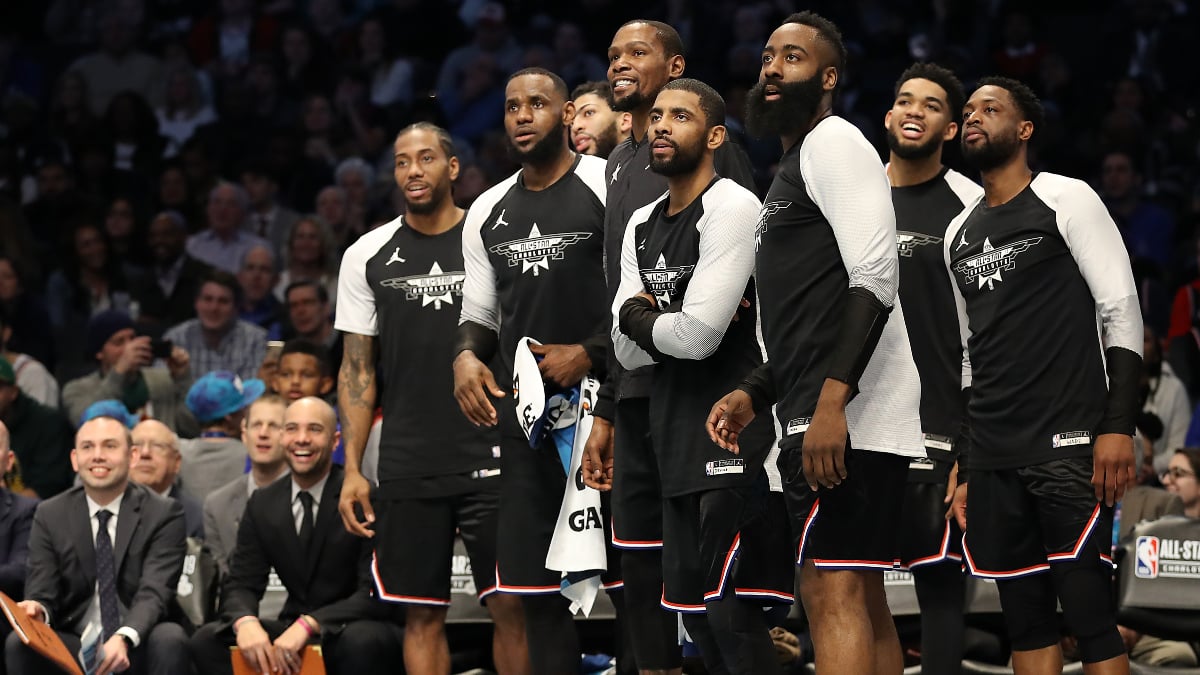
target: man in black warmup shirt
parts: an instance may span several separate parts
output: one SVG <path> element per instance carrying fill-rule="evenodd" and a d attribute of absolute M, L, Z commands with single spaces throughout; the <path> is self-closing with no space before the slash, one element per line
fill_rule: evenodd
<path fill-rule="evenodd" d="M 925 456 L 919 416 L 920 390 L 899 299 L 895 219 L 885 173 L 876 152 L 854 126 L 831 112 L 832 100 L 846 56 L 837 26 L 807 11 L 792 16 L 773 32 L 763 52 L 760 79 L 748 96 L 747 121 L 756 135 L 779 134 L 785 151 L 765 202 L 757 229 L 756 280 L 768 363 L 754 371 L 742 386 L 714 405 L 707 422 L 713 439 L 732 449 L 747 422 L 773 403 L 783 431 L 779 463 L 801 578 L 800 591 L 813 634 L 818 673 L 899 673 L 903 658 L 884 594 L 883 570 L 893 568 L 906 471 L 911 459 Z"/>
<path fill-rule="evenodd" d="M 405 215 L 363 236 L 346 251 L 339 276 L 337 328 L 345 333 L 345 354 L 339 374 L 339 406 L 346 453 L 346 470 L 339 507 L 347 531 L 375 539 L 373 577 L 378 598 L 405 605 L 404 661 L 407 673 L 448 673 L 451 661 L 444 628 L 450 597 L 450 569 L 455 531 L 460 531 L 470 558 L 477 594 L 494 618 L 493 659 L 500 674 L 517 674 L 528 670 L 520 605 L 515 597 L 495 593 L 494 575 L 500 476 L 496 431 L 475 427 L 462 417 L 452 396 L 452 375 L 444 365 L 451 360 L 464 276 L 461 243 L 465 212 L 454 205 L 451 192 L 459 167 L 453 143 L 447 131 L 425 122 L 402 129 L 395 141 L 395 177 L 406 203 Z M 376 361 L 380 356 L 387 386 L 383 393 L 383 426 L 380 443 L 378 509 L 372 510 L 369 485 L 360 468 L 377 398 Z M 367 522 L 359 521 L 354 507 L 361 508 Z"/>
<path fill-rule="evenodd" d="M 1132 436 L 1138 411 L 1143 330 L 1134 280 L 1121 236 L 1100 198 L 1085 182 L 1048 173 L 1032 173 L 1027 162 L 1027 145 L 1042 119 L 1041 104 L 1025 84 L 1006 78 L 984 78 L 964 106 L 962 147 L 965 159 L 981 171 L 985 197 L 950 223 L 944 242 L 944 255 L 954 283 L 962 343 L 966 350 L 962 383 L 971 385 L 969 454 L 960 468 L 953 509 L 965 531 L 964 556 L 971 574 L 996 579 L 1018 674 L 1062 672 L 1056 604 L 1060 602 L 1067 630 L 1074 635 L 1088 675 L 1129 673 L 1128 659 L 1115 622 L 1110 553 L 1112 506 L 1136 478 Z"/>
<path fill-rule="evenodd" d="M 546 556 L 562 501 L 566 477 L 552 440 L 532 449 L 518 423 L 507 389 L 512 381 L 514 354 L 518 341 L 527 335 L 543 344 L 533 347 L 543 378 L 564 387 L 575 386 L 594 365 L 603 366 L 607 350 L 607 308 L 596 299 L 605 297 L 602 255 L 604 196 L 603 159 L 573 153 L 566 145 L 564 121 L 570 118 L 567 86 L 558 76 L 537 67 L 512 74 L 506 87 L 505 127 L 511 153 L 523 168 L 481 195 L 470 208 L 462 235 L 466 277 L 453 369 L 455 395 L 463 412 L 476 426 L 500 426 L 502 482 L 496 579 L 499 592 L 521 595 L 532 671 L 556 675 L 577 672 L 580 652 L 567 600 L 560 595 L 561 573 L 545 569 Z M 496 355 L 496 374 L 487 367 Z"/>
<path fill-rule="evenodd" d="M 725 139 L 724 100 L 710 87 L 693 79 L 676 79 L 658 94 L 650 114 L 651 169 L 667 178 L 670 192 L 635 212 L 623 236 L 620 285 L 613 305 L 614 351 L 625 368 L 654 365 L 650 410 L 650 435 L 663 484 L 663 607 L 682 614 L 684 625 L 701 652 L 710 673 L 779 673 L 779 666 L 762 611 L 764 604 L 792 601 L 794 579 L 786 539 L 771 527 L 786 528 L 781 496 L 771 493 L 762 465 L 776 438 L 771 419 L 759 419 L 742 435 L 741 454 L 735 457 L 711 442 L 702 429 L 706 403 L 738 383 L 746 371 L 762 363 L 754 306 L 747 307 L 731 322 L 745 297 L 753 297 L 753 232 L 761 205 L 751 191 L 715 174 L 711 157 Z"/>
<path fill-rule="evenodd" d="M 941 243 L 949 222 L 982 195 L 981 187 L 941 163 L 943 145 L 954 138 L 964 95 L 962 85 L 952 72 L 935 64 L 917 63 L 905 71 L 895 85 L 893 105 L 884 118 L 891 158 L 887 167 L 897 224 L 897 249 L 900 273 L 899 297 L 904 301 L 908 334 L 921 380 L 921 419 L 927 457 L 914 460 L 909 467 L 901 525 L 900 563 L 912 573 L 921 610 L 921 669 L 929 675 L 958 673 L 961 669 L 965 578 L 961 566 L 961 534 L 953 520 L 945 518 L 954 474 L 955 446 L 960 443 L 965 400 L 960 385 L 962 356 L 951 283 L 946 275 Z"/>
<path fill-rule="evenodd" d="M 600 490 L 612 490 L 612 545 L 620 550 L 627 625 L 637 664 L 643 675 L 678 674 L 681 661 L 675 616 L 661 608 L 662 576 L 662 499 L 656 458 L 649 440 L 650 369 L 644 368 L 627 372 L 611 357 L 608 364 L 608 378 L 599 393 L 596 414 L 583 465 L 586 483 Z M 652 170 L 648 114 L 658 94 L 667 83 L 683 75 L 685 64 L 682 41 L 675 29 L 665 23 L 640 19 L 627 22 L 614 35 L 608 51 L 608 79 L 613 91 L 615 111 L 631 113 L 631 132 L 609 155 L 605 173 L 608 197 L 605 212 L 604 239 L 608 302 L 614 299 L 620 278 L 621 247 L 625 230 L 634 211 L 660 198 L 668 189 L 666 178 Z M 715 172 L 753 191 L 754 185 L 750 163 L 743 149 L 728 140 L 717 148 L 714 155 Z"/>

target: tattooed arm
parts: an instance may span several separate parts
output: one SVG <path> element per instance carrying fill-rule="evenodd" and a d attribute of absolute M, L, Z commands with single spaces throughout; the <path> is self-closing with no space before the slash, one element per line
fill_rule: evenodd
<path fill-rule="evenodd" d="M 344 354 L 338 377 L 338 407 L 345 453 L 345 475 L 339 507 L 345 527 L 352 534 L 369 538 L 374 533 L 366 527 L 375 520 L 369 500 L 370 485 L 361 472 L 361 462 L 370 430 L 376 398 L 376 385 L 375 366 L 377 347 L 377 337 L 345 332 L 344 339 Z M 354 509 L 357 503 L 362 509 L 366 522 L 360 522 Z"/>

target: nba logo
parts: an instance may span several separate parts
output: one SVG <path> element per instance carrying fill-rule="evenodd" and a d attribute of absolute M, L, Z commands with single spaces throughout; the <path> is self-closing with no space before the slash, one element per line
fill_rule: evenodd
<path fill-rule="evenodd" d="M 1159 538 L 1154 536 L 1139 536 L 1136 541 L 1135 577 L 1152 579 L 1158 577 L 1159 567 Z"/>

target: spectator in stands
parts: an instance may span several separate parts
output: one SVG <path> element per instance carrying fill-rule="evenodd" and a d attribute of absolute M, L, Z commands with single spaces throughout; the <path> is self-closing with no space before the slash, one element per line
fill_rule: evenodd
<path fill-rule="evenodd" d="M 271 388 L 290 403 L 306 397 L 315 397 L 327 400 L 334 386 L 334 373 L 328 351 L 325 347 L 304 338 L 297 338 L 286 342 L 281 353 L 279 364 Z"/>
<path fill-rule="evenodd" d="M 338 372 L 342 354 L 342 333 L 333 329 L 331 299 L 324 285 L 311 280 L 302 280 L 291 283 L 285 293 L 289 321 L 294 337 L 302 338 L 321 346 L 329 352 L 331 360 L 331 372 Z"/>
<path fill-rule="evenodd" d="M 263 160 L 253 160 L 246 163 L 241 172 L 241 183 L 249 197 L 251 209 L 247 223 L 252 233 L 268 241 L 272 251 L 282 251 L 288 232 L 300 216 L 294 211 L 280 204 L 278 200 L 279 182 L 269 165 Z"/>
<path fill-rule="evenodd" d="M 43 302 L 32 293 L 27 283 L 26 267 L 21 261 L 5 255 L 0 255 L 0 317 L 4 318 L 11 331 L 7 344 L 8 349 L 15 352 L 28 354 L 51 369 L 55 366 L 53 339 L 50 321 Z"/>
<path fill-rule="evenodd" d="M 0 420 L 7 426 L 11 440 L 11 447 L 19 463 L 21 483 L 44 500 L 68 488 L 72 480 L 69 456 L 73 429 L 60 411 L 44 406 L 21 392 L 16 383 L 15 373 L 6 359 L 0 359 Z"/>
<path fill-rule="evenodd" d="M 249 453 L 250 471 L 246 476 L 238 476 L 208 495 L 204 502 L 204 523 L 206 535 L 206 545 L 217 563 L 223 577 L 229 573 L 229 560 L 237 540 L 237 530 L 249 496 L 258 489 L 269 485 L 289 472 L 281 440 L 286 406 L 286 402 L 277 394 L 266 394 L 253 402 L 247 410 L 242 431 L 242 441 Z"/>
<path fill-rule="evenodd" d="M 589 52 L 582 32 L 578 24 L 570 21 L 561 21 L 555 30 L 553 42 L 554 62 L 551 69 L 563 79 L 570 88 L 588 81 L 597 81 L 606 79 L 607 65 L 603 60 L 593 53 Z"/>
<path fill-rule="evenodd" d="M 198 290 L 195 300 L 196 317 L 170 328 L 163 337 L 187 351 L 191 359 L 193 372 L 201 374 L 219 370 L 230 370 L 244 378 L 253 377 L 263 359 L 267 334 L 265 329 L 237 318 L 238 308 L 241 304 L 241 289 L 236 277 L 222 270 L 213 270 L 205 279 Z"/>
<path fill-rule="evenodd" d="M 1131 155 L 1124 151 L 1113 151 L 1104 156 L 1101 168 L 1101 194 L 1111 214 L 1118 225 L 1132 259 L 1142 259 L 1152 261 L 1157 264 L 1160 271 L 1168 271 L 1172 262 L 1175 225 L 1169 212 L 1144 198 L 1142 190 L 1142 174 Z"/>
<path fill-rule="evenodd" d="M 285 292 L 292 283 L 303 280 L 315 281 L 321 284 L 330 298 L 336 298 L 337 277 L 340 258 L 333 230 L 318 216 L 304 216 L 295 222 L 287 237 L 287 245 L 284 256 L 285 265 L 274 288 L 274 293 L 279 300 L 285 300 Z"/>
<path fill-rule="evenodd" d="M 193 381 L 189 353 L 183 348 L 174 344 L 164 359 L 166 367 L 152 367 L 156 358 L 151 337 L 137 334 L 129 314 L 116 310 L 109 310 L 95 315 L 87 325 L 87 352 L 93 356 L 98 367 L 93 373 L 68 382 L 63 388 L 63 403 L 69 420 L 76 421 L 87 407 L 99 400 L 112 399 L 120 401 L 138 418 L 158 419 L 172 430 L 185 435 L 194 435 L 198 430 L 196 422 L 184 405 L 185 396 Z"/>
<path fill-rule="evenodd" d="M 147 244 L 152 262 L 147 272 L 135 286 L 133 295 L 139 306 L 139 323 L 165 327 L 178 324 L 195 317 L 194 301 L 203 279 L 212 269 L 186 253 L 187 223 L 177 210 L 162 211 L 152 219 L 148 229 Z"/>
<path fill-rule="evenodd" d="M 0 357 L 8 362 L 14 371 L 17 386 L 23 392 L 36 401 L 48 407 L 57 409 L 59 405 L 59 385 L 44 365 L 29 355 L 9 350 L 9 339 L 12 333 L 12 328 L 0 312 Z"/>
<path fill-rule="evenodd" d="M 136 280 L 132 269 L 121 266 L 111 255 L 107 238 L 102 228 L 92 222 L 84 222 L 70 231 L 62 267 L 49 277 L 46 290 L 46 301 L 52 325 L 61 331 L 79 331 L 93 314 L 110 309 L 129 312 L 131 299 L 131 278 Z"/>
<path fill-rule="evenodd" d="M 352 230 L 349 220 L 349 203 L 346 191 L 342 187 L 331 185 L 321 189 L 317 194 L 314 205 L 316 214 L 329 225 L 335 236 L 339 250 L 343 250 L 360 235 Z"/>
<path fill-rule="evenodd" d="M 1153 414 L 1161 421 L 1163 428 L 1162 437 L 1154 444 L 1153 475 L 1158 476 L 1165 471 L 1175 451 L 1184 447 L 1192 416 L 1192 409 L 1185 386 L 1175 375 L 1170 365 L 1163 361 L 1161 343 L 1153 329 L 1148 326 L 1144 328 L 1143 368 L 1146 374 L 1148 391 L 1142 412 Z"/>
<path fill-rule="evenodd" d="M 188 50 L 197 65 L 206 68 L 217 78 L 239 76 L 245 69 L 253 54 L 271 49 L 276 42 L 278 26 L 272 17 L 256 15 L 254 0 L 223 0 L 220 4 L 194 24 L 188 37 Z"/>
<path fill-rule="evenodd" d="M 248 232 L 244 227 L 250 204 L 246 191 L 237 183 L 221 182 L 210 191 L 206 211 L 208 228 L 188 238 L 186 249 L 191 256 L 215 268 L 236 272 L 236 266 L 247 250 L 256 245 L 269 245 L 267 241 Z"/>
<path fill-rule="evenodd" d="M 183 486 L 196 497 L 203 500 L 213 491 L 245 473 L 247 451 L 241 440 L 243 422 L 246 409 L 265 392 L 265 384 L 257 379 L 243 380 L 230 371 L 214 371 L 199 378 L 188 393 L 187 405 L 202 427 L 200 438 L 180 441 L 182 460 L 180 472 Z"/>
<path fill-rule="evenodd" d="M 24 587 L 29 536 L 37 500 L 23 495 L 14 493 L 9 486 L 0 482 L 0 591 L 14 598 L 24 597 Z M 7 476 L 12 470 L 16 459 L 9 448 L 9 433 L 4 424 L 0 421 L 0 472 Z"/>
<path fill-rule="evenodd" d="M 351 236 L 356 238 L 366 231 L 364 220 L 369 209 L 369 202 L 374 184 L 375 171 L 367 162 L 358 157 L 351 157 L 341 162 L 334 171 L 336 185 L 344 190 L 347 202 L 346 229 Z"/>
<path fill-rule="evenodd" d="M 1119 627 L 1131 658 L 1137 662 L 1155 666 L 1186 667 L 1195 667 L 1198 662 L 1197 655 L 1192 646 L 1185 642 L 1165 640 L 1149 635 L 1143 635 L 1125 627 Z M 1167 470 L 1161 476 L 1163 484 L 1168 492 L 1178 497 L 1182 503 L 1184 516 L 1195 519 L 1200 518 L 1200 487 L 1197 482 L 1197 475 L 1200 470 L 1200 448 L 1180 448 L 1171 456 Z M 1123 502 L 1121 519 L 1125 519 Z"/>
<path fill-rule="evenodd" d="M 116 6 L 112 6 L 100 19 L 100 50 L 81 57 L 70 66 L 69 70 L 79 73 L 88 84 L 89 92 L 89 106 L 94 114 L 99 115 L 103 113 L 114 96 L 120 92 L 128 90 L 135 92 L 147 100 L 155 102 L 157 93 L 161 90 L 161 63 L 157 58 L 135 50 L 138 26 Z"/>
<path fill-rule="evenodd" d="M 273 55 L 264 52 L 253 56 L 246 76 L 252 97 L 253 108 L 252 113 L 255 119 L 264 126 L 281 125 L 288 129 L 294 126 L 299 116 L 299 107 L 296 101 L 283 97 L 277 60 Z"/>
<path fill-rule="evenodd" d="M 99 127 L 99 116 L 90 108 L 88 83 L 79 72 L 69 70 L 58 77 L 49 106 L 48 116 L 49 130 L 52 137 L 69 146 L 73 146 L 86 139 L 94 136 Z"/>
<path fill-rule="evenodd" d="M 190 139 L 198 128 L 216 121 L 217 114 L 213 107 L 206 102 L 197 74 L 188 64 L 173 66 L 166 74 L 164 103 L 155 111 L 159 127 L 159 133 L 168 140 L 162 156 L 169 158 L 177 155 L 186 141 Z"/>
<path fill-rule="evenodd" d="M 259 245 L 247 251 L 241 263 L 237 278 L 242 290 L 242 297 L 239 309 L 239 316 L 242 320 L 267 329 L 269 339 L 277 339 L 282 311 L 282 304 L 273 291 L 279 277 L 275 263 L 275 255 L 268 247 Z"/>
<path fill-rule="evenodd" d="M 333 102 L 338 118 L 337 126 L 347 131 L 345 144 L 340 148 L 339 156 L 356 155 L 364 157 L 378 158 L 387 147 L 388 140 L 387 119 L 385 113 L 370 102 L 369 81 L 365 72 L 354 69 L 348 69 L 341 73 L 334 90 Z"/>
<path fill-rule="evenodd" d="M 455 49 L 443 60 L 435 88 L 439 99 L 456 98 L 460 101 L 465 101 L 467 97 L 461 96 L 461 88 L 479 64 L 479 55 L 487 55 L 492 68 L 505 75 L 521 68 L 523 54 L 522 49 L 510 33 L 504 6 L 497 2 L 487 2 L 480 7 L 475 17 L 474 34 L 472 42 Z"/>
<path fill-rule="evenodd" d="M 186 490 L 179 485 L 177 480 L 181 464 L 178 436 L 166 425 L 154 419 L 148 419 L 138 423 L 132 430 L 132 445 L 136 460 L 132 467 L 130 478 L 134 482 L 145 486 L 160 496 L 178 501 L 183 509 L 186 535 L 203 540 L 205 535 L 202 504 Z"/>
<path fill-rule="evenodd" d="M 282 65 L 281 87 L 284 95 L 297 100 L 304 99 L 314 92 L 329 92 L 332 87 L 332 55 L 325 52 L 319 40 L 307 26 L 299 22 L 289 24 L 282 29 L 279 42 L 279 49 Z"/>
<path fill-rule="evenodd" d="M 136 269 L 138 280 L 131 280 L 135 285 L 144 275 L 145 268 L 149 262 L 146 244 L 146 234 L 140 212 L 131 196 L 119 195 L 109 201 L 104 222 L 104 231 L 110 245 L 110 254 L 118 265 L 126 269 Z"/>
<path fill-rule="evenodd" d="M 200 222 L 200 206 L 192 196 L 187 175 L 180 160 L 176 158 L 168 161 L 164 164 L 157 183 L 154 202 L 161 211 L 174 211 L 182 217 L 185 227 L 185 234 L 190 231 L 191 224 Z"/>
<path fill-rule="evenodd" d="M 19 605 L 33 620 L 51 623 L 72 656 L 80 651 L 80 636 L 89 624 L 101 627 L 102 649 L 98 672 L 122 672 L 129 668 L 148 675 L 175 675 L 188 672 L 184 630 L 166 619 L 185 557 L 184 521 L 181 506 L 127 480 L 133 458 L 128 429 L 116 419 L 103 417 L 87 422 L 76 435 L 70 461 L 83 485 L 38 506 L 32 527 L 25 598 Z M 50 673 L 58 669 L 13 635 L 7 636 L 5 658 L 10 673 Z"/>
<path fill-rule="evenodd" d="M 106 134 L 113 144 L 113 167 L 119 171 L 134 172 L 139 175 L 155 175 L 167 145 L 167 139 L 160 135 L 158 122 L 153 109 L 144 97 L 133 91 L 121 91 L 112 98 L 105 112 L 103 123 Z"/>
<path fill-rule="evenodd" d="M 304 135 L 303 145 L 304 155 L 308 160 L 322 164 L 330 171 L 335 167 L 341 157 L 339 151 L 346 139 L 343 130 L 339 129 L 330 98 L 323 93 L 315 92 L 308 95 L 304 98 L 301 121 L 301 128 Z"/>
<path fill-rule="evenodd" d="M 320 642 L 327 667 L 336 674 L 377 672 L 380 664 L 400 663 L 401 633 L 397 625 L 383 621 L 390 609 L 371 597 L 370 541 L 350 535 L 335 516 L 343 478 L 342 468 L 331 461 L 331 453 L 339 438 L 333 409 L 320 399 L 305 398 L 290 405 L 286 412 L 283 441 L 292 476 L 257 491 L 247 501 L 227 579 L 222 589 L 221 618 L 198 629 L 188 644 L 198 673 L 231 673 L 229 646 L 237 645 L 248 665 L 262 672 L 298 669 L 304 647 L 311 640 Z M 289 593 L 278 620 L 259 618 L 259 606 L 272 566 Z"/>
<path fill-rule="evenodd" d="M 413 97 L 414 66 L 410 59 L 398 55 L 389 42 L 385 26 L 381 18 L 374 16 L 368 16 L 359 24 L 358 41 L 358 59 L 357 66 L 367 73 L 370 83 L 370 100 L 376 107 L 385 108 L 410 104 Z"/>

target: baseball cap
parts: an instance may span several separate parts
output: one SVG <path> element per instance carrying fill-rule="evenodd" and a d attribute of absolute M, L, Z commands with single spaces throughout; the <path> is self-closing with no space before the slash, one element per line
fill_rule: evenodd
<path fill-rule="evenodd" d="M 108 340 L 116 333 L 123 329 L 134 328 L 134 324 L 129 314 L 119 310 L 106 310 L 93 315 L 88 323 L 86 331 L 86 340 L 87 356 L 91 357 L 100 351 Z"/>
<path fill-rule="evenodd" d="M 100 417 L 110 417 L 122 422 L 131 429 L 140 421 L 138 417 L 130 413 L 124 403 L 115 399 L 104 399 L 89 405 L 82 414 L 77 426 L 81 426 L 90 420 Z"/>
<path fill-rule="evenodd" d="M 15 379 L 15 374 L 12 366 L 7 359 L 0 355 L 0 383 L 5 384 L 12 385 L 16 384 Z"/>
<path fill-rule="evenodd" d="M 189 390 L 185 400 L 186 406 L 200 423 L 208 423 L 247 407 L 265 392 L 265 383 L 259 379 L 243 380 L 231 371 L 220 370 L 211 372 L 197 379 Z"/>

